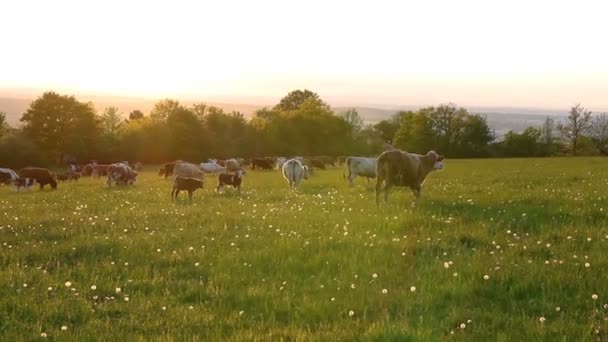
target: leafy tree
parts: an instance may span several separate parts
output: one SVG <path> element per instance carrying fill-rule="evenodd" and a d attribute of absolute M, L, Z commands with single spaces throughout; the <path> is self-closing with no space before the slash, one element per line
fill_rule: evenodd
<path fill-rule="evenodd" d="M 436 140 L 433 130 L 433 124 L 430 113 L 432 113 L 433 107 L 422 109 L 415 113 L 412 112 L 405 115 L 401 126 L 395 135 L 394 144 L 397 147 L 411 152 L 422 153 L 426 153 L 428 150 L 435 149 Z"/>
<path fill-rule="evenodd" d="M 138 120 L 144 118 L 144 113 L 137 109 L 132 111 L 129 114 L 129 120 Z"/>
<path fill-rule="evenodd" d="M 598 149 L 602 154 L 608 154 L 608 114 L 604 113 L 596 116 L 592 119 L 590 127 L 590 133 L 592 138 L 595 142 Z"/>
<path fill-rule="evenodd" d="M 53 92 L 47 92 L 31 103 L 30 107 L 22 116 L 21 120 L 24 124 L 24 132 L 45 152 L 52 155 L 57 163 L 62 162 L 64 155 L 68 154 L 80 158 L 84 158 L 91 155 L 94 151 L 99 129 L 92 104 L 79 102 L 72 96 L 60 95 Z"/>
<path fill-rule="evenodd" d="M 525 156 L 534 156 L 538 155 L 540 148 L 539 142 L 542 135 L 541 129 L 534 127 L 528 127 L 520 134 L 510 130 L 505 136 L 503 143 L 504 152 L 506 156 L 524 157 Z"/>
<path fill-rule="evenodd" d="M 180 159 L 193 161 L 201 159 L 202 155 L 201 147 L 202 147 L 203 128 L 200 120 L 194 112 L 178 104 L 168 115 L 166 123 L 170 136 L 171 143 L 169 153 L 177 159 Z"/>
<path fill-rule="evenodd" d="M 340 114 L 344 121 L 348 123 L 351 128 L 352 126 L 353 133 L 358 133 L 363 127 L 364 123 L 357 110 L 353 108 L 346 111 Z"/>
<path fill-rule="evenodd" d="M 199 103 L 192 105 L 191 110 L 199 119 L 199 120 L 203 121 L 204 117 L 207 113 L 209 107 L 204 103 Z"/>
<path fill-rule="evenodd" d="M 589 130 L 591 123 L 591 112 L 578 104 L 571 108 L 569 115 L 565 124 L 560 124 L 558 128 L 562 136 L 569 146 L 573 154 L 577 155 L 577 149 L 579 141 Z"/>
<path fill-rule="evenodd" d="M 154 120 L 159 121 L 166 121 L 170 114 L 174 113 L 174 112 L 183 110 L 183 107 L 178 101 L 170 99 L 166 99 L 160 101 L 156 103 L 150 113 L 150 117 Z"/>
<path fill-rule="evenodd" d="M 5 135 L 8 130 L 9 126 L 6 119 L 6 113 L 4 112 L 0 112 L 0 138 L 1 138 Z"/>
<path fill-rule="evenodd" d="M 115 136 L 118 132 L 122 125 L 122 118 L 118 111 L 117 107 L 110 106 L 105 108 L 102 113 L 100 117 L 101 127 L 104 133 L 110 136 Z"/>
<path fill-rule="evenodd" d="M 291 92 L 280 100 L 279 104 L 276 105 L 273 109 L 277 111 L 290 111 L 299 109 L 302 104 L 309 99 L 313 99 L 320 100 L 319 96 L 315 93 L 306 89 L 304 90 L 295 90 Z"/>
<path fill-rule="evenodd" d="M 451 157 L 458 156 L 477 156 L 488 155 L 488 144 L 494 139 L 485 117 L 478 115 L 471 115 L 463 108 L 459 108 L 452 104 L 429 107 L 420 109 L 416 112 L 401 112 L 401 124 L 395 135 L 395 146 L 413 152 L 424 153 L 432 149 L 436 150 Z"/>
<path fill-rule="evenodd" d="M 493 133 L 489 126 L 485 117 L 481 115 L 476 114 L 472 115 L 466 115 L 465 119 L 464 119 L 462 132 L 460 135 L 460 141 L 458 142 L 459 148 L 459 156 L 475 157 L 486 156 L 488 153 L 488 146 L 494 139 Z"/>
<path fill-rule="evenodd" d="M 541 139 L 542 143 L 549 145 L 553 144 L 555 141 L 555 123 L 553 119 L 551 117 L 547 116 L 545 120 L 541 129 Z"/>

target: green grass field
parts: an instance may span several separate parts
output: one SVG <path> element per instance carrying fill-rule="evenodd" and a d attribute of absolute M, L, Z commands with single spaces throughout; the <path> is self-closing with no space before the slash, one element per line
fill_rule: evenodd
<path fill-rule="evenodd" d="M 0 340 L 50 339 L 73 340 L 395 340 L 529 341 L 536 340 L 591 341 L 608 337 L 608 159 L 592 158 L 550 159 L 446 160 L 446 170 L 430 174 L 418 208 L 411 210 L 412 193 L 399 188 L 391 193 L 388 204 L 375 207 L 372 184 L 358 178 L 356 187 L 348 188 L 340 169 L 319 172 L 296 192 L 291 194 L 279 172 L 248 171 L 241 197 L 232 192 L 214 193 L 217 177 L 207 177 L 204 190 L 195 193 L 195 204 L 188 207 L 184 192 L 178 205 L 169 200 L 170 183 L 151 170 L 142 174 L 136 187 L 105 189 L 102 179 L 82 179 L 76 183 L 61 183 L 56 191 L 34 189 L 27 193 L 13 193 L 6 187 L 0 187 Z"/>

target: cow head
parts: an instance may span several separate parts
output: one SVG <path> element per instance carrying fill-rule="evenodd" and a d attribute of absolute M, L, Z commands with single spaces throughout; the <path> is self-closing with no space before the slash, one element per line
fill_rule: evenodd
<path fill-rule="evenodd" d="M 246 171 L 244 169 L 240 169 L 236 171 L 235 174 L 240 178 L 242 178 L 246 173 Z"/>
<path fill-rule="evenodd" d="M 308 166 L 304 165 L 303 168 L 303 178 L 306 180 L 310 177 L 311 173 L 311 171 Z"/>
<path fill-rule="evenodd" d="M 434 151 L 428 151 L 427 156 L 431 161 L 433 164 L 433 169 L 436 170 L 440 170 L 444 168 L 444 162 L 443 164 L 444 156 L 440 155 Z"/>

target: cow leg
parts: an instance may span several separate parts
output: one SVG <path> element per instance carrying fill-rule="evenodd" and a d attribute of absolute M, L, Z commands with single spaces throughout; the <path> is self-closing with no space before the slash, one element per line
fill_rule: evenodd
<path fill-rule="evenodd" d="M 189 204 L 192 204 L 193 200 L 192 199 L 193 195 L 193 191 L 192 190 L 188 190 L 189 202 Z"/>
<path fill-rule="evenodd" d="M 241 189 L 240 185 L 238 186 L 237 187 L 237 193 L 240 195 L 241 194 L 240 189 Z"/>
<path fill-rule="evenodd" d="M 40 190 L 43 190 L 44 185 L 45 184 L 41 182 L 39 185 Z"/>
<path fill-rule="evenodd" d="M 379 205 L 379 198 L 380 194 L 383 190 L 382 191 L 383 179 L 382 181 L 379 177 L 376 182 L 375 191 L 375 196 L 376 204 Z"/>
<path fill-rule="evenodd" d="M 349 184 L 352 188 L 353 184 L 354 186 L 353 182 L 356 177 L 354 174 L 349 172 L 349 174 L 347 178 L 349 182 Z"/>
<path fill-rule="evenodd" d="M 388 195 L 389 191 L 392 187 L 392 183 L 387 181 L 385 184 L 383 191 L 384 191 L 384 198 L 385 202 L 388 202 Z"/>
<path fill-rule="evenodd" d="M 415 198 L 411 205 L 413 209 L 416 205 L 421 196 L 421 187 L 413 187 L 415 188 L 411 188 L 413 193 L 415 197 Z"/>

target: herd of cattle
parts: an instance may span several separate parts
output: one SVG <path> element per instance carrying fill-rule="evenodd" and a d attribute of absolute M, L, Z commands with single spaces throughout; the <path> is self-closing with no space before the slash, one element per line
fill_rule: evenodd
<path fill-rule="evenodd" d="M 159 170 L 159 175 L 165 177 L 173 176 L 171 191 L 171 197 L 174 201 L 181 191 L 187 191 L 190 203 L 194 191 L 203 188 L 204 174 L 218 174 L 218 185 L 215 190 L 219 192 L 226 186 L 234 187 L 239 193 L 247 163 L 251 170 L 280 170 L 292 190 L 297 189 L 303 180 L 307 179 L 314 174 L 314 170 L 345 165 L 344 176 L 352 186 L 355 177 L 364 177 L 368 179 L 376 179 L 376 203 L 383 192 L 386 201 L 389 189 L 393 186 L 409 187 L 413 192 L 416 199 L 420 197 L 422 186 L 426 177 L 431 171 L 443 168 L 443 157 L 432 150 L 424 155 L 415 154 L 395 149 L 391 149 L 382 153 L 377 157 L 329 157 L 325 156 L 312 158 L 295 157 L 291 158 L 279 157 L 253 158 L 247 162 L 240 158 L 221 160 L 211 159 L 198 165 L 179 160 L 163 164 Z M 37 183 L 42 190 L 46 184 L 55 190 L 59 181 L 76 181 L 82 176 L 99 177 L 106 177 L 106 186 L 136 184 L 138 173 L 143 167 L 141 163 L 120 162 L 109 164 L 92 163 L 81 166 L 71 164 L 66 172 L 54 174 L 46 168 L 26 167 L 16 172 L 7 168 L 0 168 L 0 183 L 10 185 L 17 191 L 28 188 Z"/>

